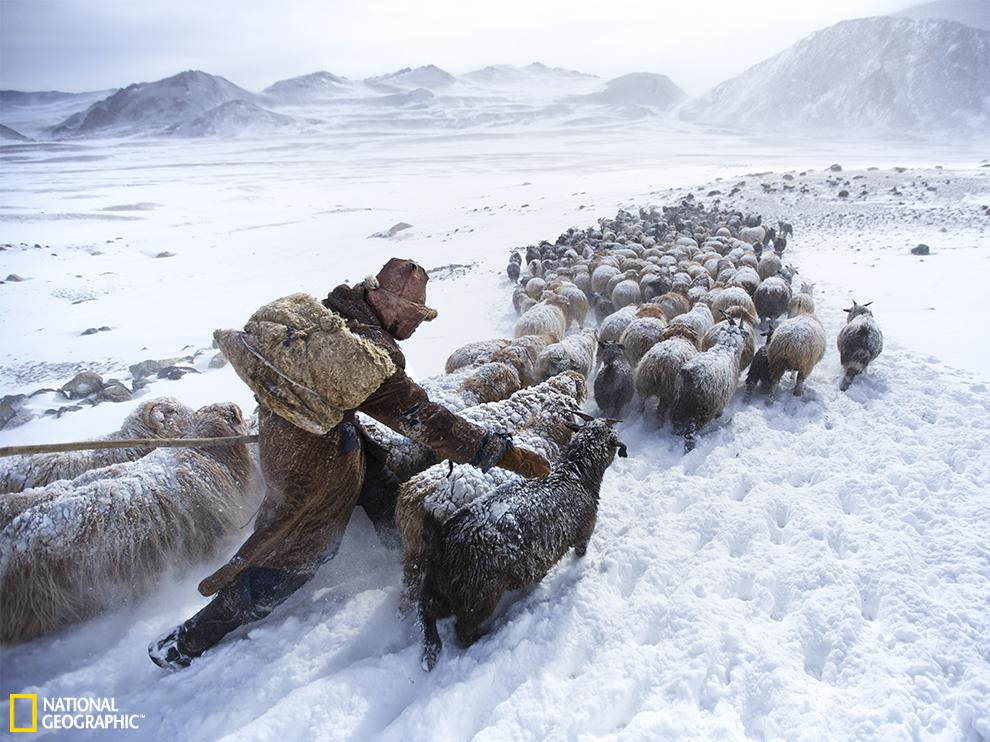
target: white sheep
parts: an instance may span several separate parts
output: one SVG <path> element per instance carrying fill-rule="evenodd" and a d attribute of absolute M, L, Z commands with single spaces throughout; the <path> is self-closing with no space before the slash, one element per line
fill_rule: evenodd
<path fill-rule="evenodd" d="M 589 329 L 577 334 L 565 337 L 561 342 L 549 345 L 538 356 L 535 366 L 535 376 L 538 381 L 543 381 L 566 371 L 572 371 L 582 374 L 585 378 L 589 378 L 594 368 L 598 341 L 594 330 Z"/>
<path fill-rule="evenodd" d="M 676 396 L 679 380 L 680 369 L 689 359 L 698 353 L 697 337 L 693 329 L 687 325 L 671 325 L 665 332 L 661 341 L 648 350 L 636 366 L 635 375 L 635 388 L 640 400 L 640 411 L 645 410 L 646 403 L 652 398 L 656 398 L 656 413 L 658 422 L 662 424 Z"/>
<path fill-rule="evenodd" d="M 793 391 L 796 396 L 803 393 L 805 379 L 811 374 L 813 369 L 824 355 L 826 347 L 826 337 L 821 323 L 814 314 L 801 314 L 795 317 L 784 320 L 774 331 L 768 345 L 767 356 L 769 367 L 771 399 L 775 396 L 777 386 L 785 371 L 790 370 L 797 372 L 797 379 Z"/>
<path fill-rule="evenodd" d="M 514 334 L 516 338 L 526 335 L 538 335 L 545 336 L 553 342 L 560 342 L 565 335 L 567 322 L 565 313 L 560 304 L 564 302 L 561 297 L 551 296 L 546 301 L 538 303 L 527 310 L 520 316 L 515 325 Z"/>

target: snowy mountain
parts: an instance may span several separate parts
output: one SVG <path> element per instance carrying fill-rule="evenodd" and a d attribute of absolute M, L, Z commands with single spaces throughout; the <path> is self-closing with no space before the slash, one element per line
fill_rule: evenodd
<path fill-rule="evenodd" d="M 603 91 L 581 97 L 584 101 L 608 105 L 630 105 L 645 106 L 665 111 L 669 110 L 686 98 L 686 93 L 673 83 L 669 77 L 657 73 L 638 72 L 624 75 L 607 82 Z"/>
<path fill-rule="evenodd" d="M 190 120 L 169 127 L 164 133 L 169 135 L 181 137 L 232 137 L 242 135 L 258 135 L 265 134 L 296 125 L 296 120 L 291 117 L 272 112 L 252 103 L 241 100 L 233 100 L 224 103 Z"/>
<path fill-rule="evenodd" d="M 190 120 L 215 108 L 221 104 L 234 100 L 253 101 L 256 96 L 223 78 L 200 71 L 187 71 L 155 82 L 133 84 L 94 104 L 52 128 L 50 134 L 56 138 L 98 135 L 151 134 Z"/>
<path fill-rule="evenodd" d="M 30 141 L 32 140 L 19 132 L 7 126 L 0 124 L 0 140 L 13 141 Z"/>
<path fill-rule="evenodd" d="M 406 67 L 395 72 L 368 78 L 363 81 L 369 86 L 377 91 L 389 93 L 403 90 L 421 88 L 435 91 L 449 86 L 456 82 L 456 77 L 432 64 L 415 68 Z"/>
<path fill-rule="evenodd" d="M 933 20 L 948 20 L 984 30 L 990 30 L 990 3 L 985 0 L 935 0 L 892 14 L 897 17 Z"/>
<path fill-rule="evenodd" d="M 331 99 L 351 90 L 353 83 L 349 80 L 332 74 L 326 71 L 319 71 L 305 75 L 279 81 L 266 88 L 263 93 L 279 103 L 294 104 L 317 102 Z"/>
<path fill-rule="evenodd" d="M 779 128 L 908 130 L 924 133 L 933 130 L 985 127 L 990 123 L 990 33 L 947 21 L 926 21 L 886 17 L 875 17 L 842 22 L 804 38 L 789 49 L 724 82 L 686 108 L 684 116 L 701 122 L 766 128 Z"/>
<path fill-rule="evenodd" d="M 596 79 L 597 76 L 574 70 L 556 67 L 550 67 L 539 62 L 534 62 L 524 67 L 503 64 L 489 66 L 467 73 L 463 77 L 474 82 L 481 83 L 508 84 L 538 80 L 546 82 L 558 80 L 568 81 Z"/>

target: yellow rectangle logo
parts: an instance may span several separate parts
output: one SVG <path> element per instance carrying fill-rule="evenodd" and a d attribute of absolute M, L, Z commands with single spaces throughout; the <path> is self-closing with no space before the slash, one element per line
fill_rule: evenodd
<path fill-rule="evenodd" d="M 10 699 L 9 726 L 10 732 L 37 732 L 38 708 L 38 698 L 37 694 L 10 694 L 9 699 Z M 16 719 L 15 708 L 17 699 L 30 699 L 31 703 L 31 724 L 27 727 L 18 727 L 15 723 Z"/>

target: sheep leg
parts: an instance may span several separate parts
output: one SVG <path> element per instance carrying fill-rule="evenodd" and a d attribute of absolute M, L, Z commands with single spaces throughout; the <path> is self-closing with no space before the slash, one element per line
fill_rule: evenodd
<path fill-rule="evenodd" d="M 846 391 L 849 387 L 857 375 L 858 375 L 859 371 L 854 369 L 847 370 L 843 379 L 840 385 L 840 391 Z"/>
<path fill-rule="evenodd" d="M 400 598 L 399 609 L 399 613 L 403 616 L 407 615 L 418 602 L 420 597 L 422 577 L 421 572 L 415 559 L 412 555 L 407 555 L 403 565 L 403 587 Z"/>
<path fill-rule="evenodd" d="M 796 382 L 792 392 L 794 396 L 803 396 L 804 390 L 804 384 L 805 376 L 802 372 L 798 372 Z"/>
<path fill-rule="evenodd" d="M 583 526 L 574 544 L 575 556 L 581 558 L 585 556 L 590 538 L 596 525 L 597 518 L 597 514 L 593 514 L 588 523 Z"/>
<path fill-rule="evenodd" d="M 455 631 L 459 641 L 465 648 L 470 646 L 485 633 L 481 627 L 493 613 L 500 597 L 500 590 L 488 595 L 477 596 L 478 600 L 466 610 L 456 614 Z"/>
<path fill-rule="evenodd" d="M 428 575 L 424 581 L 419 606 L 419 612 L 423 633 L 423 644 L 422 665 L 426 671 L 432 671 L 438 660 L 442 645 L 437 626 L 437 621 L 442 615 L 436 590 Z"/>

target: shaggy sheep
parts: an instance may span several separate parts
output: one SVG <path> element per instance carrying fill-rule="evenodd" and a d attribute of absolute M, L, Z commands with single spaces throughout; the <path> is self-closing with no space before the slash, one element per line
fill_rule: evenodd
<path fill-rule="evenodd" d="M 797 372 L 797 379 L 792 393 L 797 396 L 803 393 L 804 382 L 825 353 L 826 341 L 824 330 L 820 322 L 814 314 L 801 314 L 795 317 L 784 320 L 776 329 L 768 345 L 768 361 L 770 372 L 770 395 L 772 399 L 775 395 L 777 386 L 785 371 L 792 370 Z"/>
<path fill-rule="evenodd" d="M 515 367 L 506 363 L 494 361 L 478 365 L 465 367 L 453 373 L 432 377 L 422 380 L 421 384 L 432 400 L 454 411 L 458 411 L 473 405 L 505 399 L 524 385 Z"/>
<path fill-rule="evenodd" d="M 524 335 L 514 339 L 506 346 L 494 352 L 491 357 L 491 362 L 504 363 L 514 368 L 523 387 L 536 383 L 535 364 L 537 357 L 548 346 L 547 337 L 536 335 Z"/>
<path fill-rule="evenodd" d="M 80 620 L 103 609 L 134 597 L 150 586 L 166 568 L 183 567 L 213 557 L 226 543 L 226 538 L 246 524 L 254 513 L 258 493 L 253 485 L 254 467 L 246 445 L 198 448 L 158 449 L 137 460 L 90 471 L 72 480 L 62 480 L 22 494 L 35 500 L 0 531 L 0 589 L 4 597 L 0 609 L 0 643 L 20 642 L 57 627 Z M 248 429 L 239 409 L 233 404 L 214 404 L 194 412 L 184 432 L 189 437 L 220 437 L 246 434 Z"/>
<path fill-rule="evenodd" d="M 418 594 L 421 570 L 423 512 L 429 509 L 435 516 L 444 518 L 485 491 L 507 484 L 524 481 L 519 475 L 499 468 L 493 468 L 486 472 L 468 464 L 452 466 L 439 464 L 422 469 L 403 484 L 396 506 L 396 522 L 404 552 L 405 603 Z M 517 392 L 508 399 L 463 410 L 460 414 L 474 423 L 513 435 L 515 445 L 535 451 L 551 462 L 555 461 L 573 436 L 567 422 L 572 419 L 569 411 L 583 403 L 586 393 L 585 377 L 573 372 L 566 372 L 540 384 Z"/>
<path fill-rule="evenodd" d="M 667 324 L 664 320 L 651 317 L 637 317 L 625 329 L 620 337 L 619 342 L 623 345 L 625 357 L 634 368 L 646 352 L 660 341 Z"/>
<path fill-rule="evenodd" d="M 738 239 L 750 245 L 758 243 L 762 245 L 766 238 L 767 233 L 765 227 L 761 226 L 755 226 L 753 227 L 745 227 L 739 230 Z"/>
<path fill-rule="evenodd" d="M 619 342 L 599 343 L 598 354 L 602 364 L 596 376 L 594 384 L 594 398 L 600 410 L 609 418 L 620 418 L 625 408 L 631 400 L 634 394 L 633 369 L 624 355 L 624 346 Z"/>
<path fill-rule="evenodd" d="M 538 301 L 541 297 L 546 286 L 546 282 L 542 278 L 534 277 L 528 280 L 525 284 L 525 290 L 527 295 L 534 300 Z"/>
<path fill-rule="evenodd" d="M 856 376 L 863 372 L 866 368 L 883 351 L 883 335 L 872 313 L 868 308 L 872 302 L 860 305 L 853 301 L 853 307 L 843 310 L 848 314 L 847 323 L 840 331 L 837 338 L 837 346 L 840 353 L 840 359 L 844 372 L 844 377 L 840 385 L 841 391 L 846 391 Z"/>
<path fill-rule="evenodd" d="M 526 335 L 538 335 L 545 336 L 553 342 L 559 342 L 563 339 L 566 329 L 566 315 L 560 304 L 564 302 L 563 297 L 551 296 L 546 301 L 536 304 L 523 313 L 516 322 L 514 333 L 516 338 Z"/>
<path fill-rule="evenodd" d="M 661 341 L 655 345 L 642 357 L 635 370 L 635 388 L 640 398 L 640 407 L 643 411 L 649 399 L 656 397 L 656 413 L 659 424 L 663 423 L 676 396 L 679 382 L 680 369 L 688 360 L 698 353 L 697 345 L 698 337 L 689 325 L 671 325 L 665 331 Z"/>
<path fill-rule="evenodd" d="M 11 457 L 0 462 L 0 493 L 16 493 L 29 488 L 40 487 L 61 479 L 72 479 L 87 471 L 117 463 L 136 460 L 148 454 L 153 449 L 145 448 L 117 448 Z M 126 417 L 119 430 L 106 436 L 107 440 L 180 437 L 193 411 L 170 397 L 162 397 L 142 403 Z"/>
<path fill-rule="evenodd" d="M 568 327 L 573 323 L 577 324 L 579 328 L 583 328 L 589 309 L 589 305 L 588 298 L 580 288 L 572 283 L 564 283 L 554 290 L 567 301 L 564 309 Z"/>
<path fill-rule="evenodd" d="M 609 281 L 615 276 L 619 275 L 621 271 L 616 267 L 608 264 L 599 266 L 592 271 L 591 282 L 591 289 L 593 293 L 607 295 L 606 291 Z"/>
<path fill-rule="evenodd" d="M 445 365 L 445 373 L 450 374 L 469 366 L 490 361 L 492 353 L 510 344 L 509 339 L 497 338 L 496 339 L 477 341 L 465 344 L 454 351 L 447 359 Z"/>
<path fill-rule="evenodd" d="M 639 283 L 633 279 L 625 279 L 618 283 L 612 291 L 611 296 L 613 304 L 618 310 L 626 306 L 639 304 L 642 299 Z"/>
<path fill-rule="evenodd" d="M 597 339 L 595 331 L 588 329 L 579 334 L 567 336 L 561 342 L 549 345 L 541 353 L 535 363 L 535 373 L 537 381 L 543 381 L 566 371 L 574 371 L 581 374 L 587 379 L 594 369 L 597 346 Z"/>
<path fill-rule="evenodd" d="M 800 292 L 792 297 L 788 307 L 788 317 L 794 317 L 803 314 L 815 314 L 815 303 L 812 295 L 814 284 L 802 283 Z"/>
<path fill-rule="evenodd" d="M 660 306 L 668 322 L 672 320 L 673 318 L 690 310 L 691 306 L 686 296 L 676 292 L 672 291 L 653 299 L 650 303 Z"/>
<path fill-rule="evenodd" d="M 721 415 L 737 388 L 743 344 L 743 339 L 738 327 L 733 320 L 728 319 L 728 330 L 720 335 L 716 344 L 709 349 L 690 358 L 680 369 L 679 384 L 672 411 L 673 433 L 685 437 L 685 453 L 694 449 L 697 432 L 705 425 Z"/>
<path fill-rule="evenodd" d="M 604 321 L 599 324 L 598 331 L 598 339 L 602 342 L 618 342 L 622 334 L 628 325 L 635 319 L 637 310 L 631 305 L 609 315 Z"/>
<path fill-rule="evenodd" d="M 742 336 L 743 347 L 739 368 L 744 369 L 749 366 L 755 354 L 756 320 L 743 307 L 733 306 L 723 311 L 724 319 L 713 326 L 703 338 L 701 349 L 707 350 L 713 347 L 724 334 L 734 332 L 730 327 L 729 318 L 733 320 Z"/>
<path fill-rule="evenodd" d="M 599 326 L 603 323 L 605 319 L 615 313 L 616 309 L 612 301 L 599 294 L 592 294 L 591 303 L 595 313 L 596 321 Z"/>
<path fill-rule="evenodd" d="M 770 379 L 767 344 L 773 336 L 774 326 L 771 321 L 768 329 L 763 335 L 765 342 L 756 352 L 750 365 L 746 380 L 746 389 L 745 400 L 749 401 L 752 397 L 754 390 L 758 384 L 762 392 L 768 392 L 770 387 Z"/>
<path fill-rule="evenodd" d="M 732 307 L 740 307 L 753 318 L 754 324 L 758 315 L 755 305 L 750 294 L 746 290 L 736 286 L 732 286 L 721 291 L 714 300 L 711 305 L 711 310 L 714 318 L 720 318 Z"/>
<path fill-rule="evenodd" d="M 512 284 L 517 284 L 521 271 L 521 264 L 522 258 L 518 252 L 513 252 L 510 257 L 506 270 L 507 276 Z"/>
<path fill-rule="evenodd" d="M 523 286 L 517 285 L 514 289 L 512 297 L 513 305 L 517 315 L 521 315 L 530 308 L 536 304 L 536 301 L 529 297 Z"/>
<path fill-rule="evenodd" d="M 761 280 L 765 280 L 770 277 L 775 276 L 782 269 L 782 263 L 779 257 L 771 252 L 762 256 L 759 261 L 757 268 L 758 273 Z"/>
<path fill-rule="evenodd" d="M 742 288 L 752 297 L 760 283 L 760 278 L 758 273 L 752 267 L 743 267 L 736 271 L 729 282 L 730 286 L 734 286 Z"/>
<path fill-rule="evenodd" d="M 423 520 L 425 570 L 419 609 L 424 633 L 423 665 L 429 671 L 435 666 L 442 646 L 436 621 L 450 615 L 456 616 L 455 630 L 460 641 L 467 645 L 475 641 L 505 590 L 520 589 L 540 581 L 572 546 L 577 557 L 584 556 L 596 522 L 601 479 L 616 455 L 627 454 L 614 429 L 605 421 L 595 420 L 580 428 L 548 476 L 493 490 L 466 505 L 442 523 L 428 511 Z"/>
<path fill-rule="evenodd" d="M 774 319 L 787 312 L 792 296 L 790 285 L 784 279 L 777 276 L 772 276 L 762 281 L 753 296 L 753 302 L 761 321 Z"/>
<path fill-rule="evenodd" d="M 677 316 L 670 321 L 670 325 L 685 325 L 691 327 L 700 343 L 701 340 L 714 325 L 714 318 L 711 310 L 705 303 L 699 303 L 686 313 Z"/>

